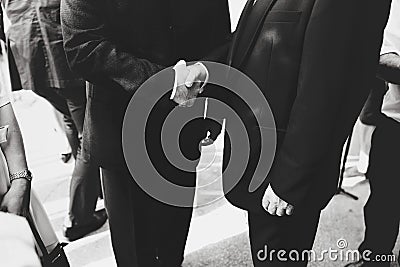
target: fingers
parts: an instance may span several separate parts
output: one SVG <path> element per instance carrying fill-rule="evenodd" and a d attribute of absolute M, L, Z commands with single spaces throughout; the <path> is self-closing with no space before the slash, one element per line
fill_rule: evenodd
<path fill-rule="evenodd" d="M 294 207 L 285 201 L 275 194 L 271 186 L 269 186 L 266 191 L 262 200 L 262 205 L 267 212 L 271 215 L 284 216 L 289 216 L 293 214 L 294 208 Z"/>
<path fill-rule="evenodd" d="M 272 215 L 276 215 L 277 210 L 277 206 L 276 203 L 270 203 L 267 209 L 268 213 Z"/>
<path fill-rule="evenodd" d="M 286 209 L 286 215 L 290 216 L 291 215 L 293 214 L 294 208 L 293 206 L 289 204 L 287 208 Z"/>
<path fill-rule="evenodd" d="M 281 216 L 282 216 L 286 215 L 286 211 L 288 204 L 285 202 L 280 205 L 278 205 L 276 213 L 276 215 Z"/>
<path fill-rule="evenodd" d="M 185 81 L 185 85 L 189 88 L 193 86 L 194 83 L 200 83 L 205 81 L 207 74 L 207 70 L 200 65 L 199 64 L 196 64 L 192 65 L 187 67 L 187 68 L 189 72 L 187 76 Z"/>
<path fill-rule="evenodd" d="M 189 69 L 189 73 L 187 77 L 186 76 L 185 84 L 188 88 L 192 87 L 195 82 L 199 81 L 200 72 L 198 68 L 193 68 L 193 67 Z"/>
<path fill-rule="evenodd" d="M 268 201 L 263 204 L 264 209 L 271 215 L 284 216 L 286 215 L 289 216 L 293 214 L 293 210 L 294 210 L 293 206 L 287 203 L 282 200 L 278 201 L 280 202 L 270 202 Z"/>

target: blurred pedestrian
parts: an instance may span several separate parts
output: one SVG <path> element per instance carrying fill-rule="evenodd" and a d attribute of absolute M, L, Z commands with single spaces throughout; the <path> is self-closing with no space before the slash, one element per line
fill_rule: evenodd
<path fill-rule="evenodd" d="M 33 91 L 47 100 L 59 111 L 64 115 L 65 128 L 72 153 L 76 161 L 70 185 L 70 198 L 69 213 L 64 222 L 63 234 L 71 241 L 79 238 L 99 228 L 105 223 L 107 218 L 105 210 L 95 212 L 97 200 L 100 193 L 99 167 L 92 162 L 83 159 L 81 149 L 86 103 L 85 81 L 72 74 L 67 63 L 63 47 L 60 20 L 60 0 L 6 0 L 5 5 L 7 14 L 11 22 L 11 26 L 7 33 L 18 70 L 21 78 L 22 87 Z"/>
<path fill-rule="evenodd" d="M 345 177 L 349 177 L 364 176 L 368 170 L 369 162 L 369 156 L 371 145 L 371 139 L 377 123 L 381 118 L 381 109 L 383 98 L 386 93 L 387 89 L 384 85 L 381 80 L 377 79 L 373 87 L 361 112 L 358 120 L 359 124 L 358 138 L 360 143 L 360 148 L 359 157 L 356 165 L 346 168 Z"/>
<path fill-rule="evenodd" d="M 385 30 L 378 71 L 378 77 L 388 83 L 388 90 L 384 96 L 380 115 L 376 123 L 376 128 L 373 135 L 367 177 L 369 179 L 371 192 L 368 200 L 364 208 L 365 233 L 363 242 L 359 247 L 360 254 L 365 256 L 361 261 L 347 265 L 350 266 L 391 266 L 391 262 L 387 259 L 393 259 L 393 251 L 399 231 L 400 211 L 396 204 L 400 183 L 398 166 L 400 149 L 400 40 L 400 0 L 393 0 L 389 20 Z M 381 86 L 376 89 L 378 93 L 386 88 L 385 83 L 381 80 Z M 394 204 L 393 208 L 387 208 Z"/>
<path fill-rule="evenodd" d="M 31 183 L 32 177 L 27 165 L 23 141 L 19 126 L 14 113 L 11 103 L 11 84 L 7 54 L 6 50 L 2 11 L 0 6 L 0 143 L 1 149 L 8 167 L 7 173 L 10 173 L 10 177 L 11 183 L 10 187 L 5 195 L 1 197 L 0 206 L 0 210 L 18 215 L 24 216 L 28 215 Z"/>

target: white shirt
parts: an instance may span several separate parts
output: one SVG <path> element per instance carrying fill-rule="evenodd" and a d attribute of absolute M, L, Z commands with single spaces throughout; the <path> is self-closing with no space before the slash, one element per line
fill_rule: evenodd
<path fill-rule="evenodd" d="M 1 39 L 0 42 L 2 54 L 0 54 L 0 107 L 1 107 L 9 103 L 10 103 L 11 95 L 11 80 L 9 71 L 9 67 L 7 54 L 5 46 L 5 44 Z"/>
<path fill-rule="evenodd" d="M 392 0 L 391 10 L 388 22 L 385 29 L 383 43 L 381 51 L 381 55 L 389 53 L 395 53 L 400 56 L 400 0 Z M 389 84 L 389 89 L 384 98 L 382 108 L 382 112 L 389 117 L 394 119 L 400 122 L 400 85 L 394 84 Z"/>

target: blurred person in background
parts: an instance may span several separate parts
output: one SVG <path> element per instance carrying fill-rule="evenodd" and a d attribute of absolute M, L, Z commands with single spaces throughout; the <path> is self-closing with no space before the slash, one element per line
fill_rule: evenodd
<path fill-rule="evenodd" d="M 360 144 L 360 150 L 357 162 L 355 166 L 347 167 L 344 175 L 348 178 L 352 177 L 363 176 L 367 173 L 368 168 L 369 164 L 369 156 L 371 145 L 371 139 L 377 123 L 381 116 L 381 109 L 383 98 L 387 90 L 386 86 L 382 86 L 381 80 L 377 79 L 376 82 L 376 86 L 372 89 L 364 106 L 361 112 L 358 120 L 359 124 L 358 137 Z"/>
<path fill-rule="evenodd" d="M 61 155 L 61 159 L 64 163 L 68 163 L 72 157 L 72 151 L 68 141 L 67 132 L 65 128 L 64 117 L 64 115 L 54 108 L 53 107 L 54 114 L 57 124 L 58 125 L 54 127 L 55 132 L 56 132 L 63 136 L 63 141 L 64 145 L 62 147 Z"/>
<path fill-rule="evenodd" d="M 67 137 L 76 161 L 70 185 L 70 198 L 69 213 L 64 222 L 63 234 L 71 241 L 75 240 L 99 228 L 106 222 L 107 218 L 105 210 L 95 211 L 98 197 L 100 193 L 100 185 L 99 168 L 91 162 L 83 159 L 81 149 L 86 103 L 86 97 L 85 82 L 73 75 L 68 66 L 64 53 L 60 21 L 60 0 L 6 0 L 4 4 L 7 15 L 11 22 L 11 26 L 7 33 L 13 55 L 21 78 L 22 88 L 31 90 L 49 101 L 53 107 L 63 114 Z"/>
<path fill-rule="evenodd" d="M 26 161 L 23 141 L 19 126 L 14 113 L 11 103 L 11 82 L 6 47 L 6 40 L 4 32 L 3 13 L 2 6 L 0 6 L 0 144 L 1 148 L 0 157 L 0 190 L 6 192 L 5 195 L 0 195 L 0 243 L 1 265 L 8 266 L 28 266 L 37 267 L 41 266 L 39 259 L 35 251 L 34 239 L 26 219 L 19 216 L 27 216 L 29 209 L 31 182 L 31 176 Z M 9 189 L 8 187 L 8 173 L 10 174 L 11 182 Z M 22 258 L 18 255 L 24 255 Z"/>
<path fill-rule="evenodd" d="M 381 112 L 376 122 L 376 128 L 373 135 L 367 177 L 369 179 L 371 192 L 368 200 L 364 208 L 364 214 L 365 230 L 364 239 L 359 248 L 361 255 L 366 251 L 365 258 L 358 262 L 349 264 L 348 266 L 380 266 L 385 267 L 391 265 L 388 256 L 393 255 L 393 251 L 399 231 L 400 211 L 396 204 L 399 203 L 397 197 L 400 184 L 398 164 L 399 160 L 400 146 L 400 30 L 400 0 L 393 0 L 389 20 L 385 30 L 378 71 L 378 77 L 382 79 L 381 85 L 376 88 L 376 94 L 381 94 L 382 91 L 386 91 L 386 86 L 383 81 L 388 82 L 388 89 L 379 108 Z M 386 260 L 379 260 L 386 258 Z"/>
<path fill-rule="evenodd" d="M 28 169 L 22 136 L 11 103 L 11 84 L 8 60 L 6 49 L 3 22 L 3 16 L 1 11 L 0 22 L 0 129 L 1 149 L 7 163 L 10 175 L 11 185 L 7 193 L 1 197 L 0 206 L 0 210 L 18 215 L 24 216 L 28 215 L 31 183 L 31 175 Z"/>

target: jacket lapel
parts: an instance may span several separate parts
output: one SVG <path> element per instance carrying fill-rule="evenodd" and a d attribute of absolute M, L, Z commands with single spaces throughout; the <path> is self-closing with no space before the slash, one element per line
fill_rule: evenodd
<path fill-rule="evenodd" d="M 260 29 L 261 28 L 266 17 L 277 0 L 258 0 L 253 6 L 254 0 L 249 0 L 244 10 L 241 18 L 239 22 L 238 29 L 235 34 L 230 53 L 229 61 L 229 65 L 239 67 L 243 62 L 248 52 L 254 43 L 255 40 Z"/>

